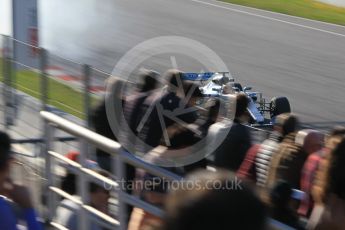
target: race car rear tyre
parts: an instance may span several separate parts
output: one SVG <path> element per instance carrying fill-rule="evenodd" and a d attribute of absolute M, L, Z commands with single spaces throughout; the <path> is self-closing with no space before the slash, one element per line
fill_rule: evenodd
<path fill-rule="evenodd" d="M 241 93 L 243 90 L 243 88 L 241 84 L 239 83 L 234 83 L 233 86 L 234 87 L 238 88 Z"/>
<path fill-rule="evenodd" d="M 270 112 L 271 118 L 273 118 L 283 113 L 290 113 L 291 111 L 291 107 L 289 102 L 287 98 L 285 97 L 275 97 L 274 99 L 273 97 L 270 103 Z"/>

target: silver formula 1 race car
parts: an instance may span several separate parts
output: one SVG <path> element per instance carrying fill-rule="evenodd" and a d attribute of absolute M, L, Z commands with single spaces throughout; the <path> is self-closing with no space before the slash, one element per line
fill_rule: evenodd
<path fill-rule="evenodd" d="M 275 117 L 280 114 L 292 112 L 289 101 L 286 97 L 275 97 L 270 100 L 265 99 L 262 94 L 263 93 L 252 91 L 252 87 L 243 87 L 240 83 L 236 82 L 229 72 L 208 72 L 206 73 L 183 73 L 183 80 L 189 81 L 198 82 L 200 89 L 205 98 L 212 97 L 220 97 L 231 94 L 244 93 L 248 96 L 249 102 L 248 108 L 247 108 L 251 118 L 250 121 L 250 125 L 256 127 L 269 127 L 273 125 Z"/>

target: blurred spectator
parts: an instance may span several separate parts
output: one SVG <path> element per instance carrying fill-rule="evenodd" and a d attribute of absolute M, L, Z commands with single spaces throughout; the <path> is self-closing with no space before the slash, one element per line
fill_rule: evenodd
<path fill-rule="evenodd" d="M 99 134 L 116 141 L 118 140 L 114 133 L 118 135 L 120 129 L 121 117 L 122 112 L 120 108 L 122 106 L 117 106 L 118 102 L 123 104 L 122 94 L 121 96 L 122 88 L 124 85 L 124 81 L 116 77 L 110 77 L 107 81 L 107 92 L 106 97 L 94 109 L 91 115 L 91 120 L 93 124 L 95 131 Z M 111 162 L 109 154 L 100 149 L 96 149 L 97 161 L 100 167 L 107 171 L 111 171 Z M 117 110 L 112 114 L 107 114 L 106 104 L 108 99 L 109 101 L 114 104 Z M 110 122 L 113 124 L 110 127 Z M 116 116 L 114 117 L 107 117 L 109 116 Z M 107 109 L 112 109 L 111 107 Z"/>
<path fill-rule="evenodd" d="M 24 214 L 24 218 L 27 226 L 26 226 L 28 230 L 39 230 L 43 228 L 36 219 L 36 215 L 30 196 L 28 189 L 26 187 L 18 185 L 12 183 L 10 179 L 11 155 L 11 141 L 9 136 L 5 133 L 0 131 L 0 228 L 6 230 L 17 230 L 18 218 L 15 214 L 12 206 L 19 206 L 22 210 Z"/>
<path fill-rule="evenodd" d="M 156 206 L 161 207 L 164 205 L 167 189 L 167 182 L 161 178 L 148 173 L 141 169 L 137 169 L 136 178 L 136 185 L 146 185 L 136 187 L 136 192 L 140 197 L 143 200 Z M 171 146 L 168 147 L 160 145 L 153 149 L 144 156 L 144 160 L 152 164 L 157 164 L 161 165 L 168 162 L 169 158 L 174 157 L 172 154 L 175 152 L 171 151 L 175 148 L 182 148 L 190 144 L 194 144 L 194 137 L 189 136 L 189 133 L 186 133 L 186 129 L 176 124 L 168 128 L 169 137 L 171 141 Z M 161 222 L 161 218 L 151 214 L 140 208 L 135 207 L 132 212 L 129 223 L 128 230 L 144 230 L 153 228 Z M 166 169 L 180 175 L 184 174 L 182 167 L 175 168 L 166 167 Z M 185 138 L 187 134 L 189 138 Z"/>
<path fill-rule="evenodd" d="M 126 97 L 125 103 L 123 108 L 124 110 L 124 116 L 127 122 L 128 127 L 124 126 L 125 128 L 122 136 L 121 144 L 125 146 L 126 150 L 134 154 L 136 150 L 136 145 L 135 141 L 137 137 L 137 129 L 141 120 L 143 117 L 147 109 L 143 104 L 147 97 L 151 96 L 155 92 L 158 82 L 157 78 L 161 76 L 157 72 L 149 70 L 141 70 L 139 77 L 141 81 L 136 90 Z M 126 129 L 129 128 L 129 130 Z"/>
<path fill-rule="evenodd" d="M 61 189 L 67 193 L 71 195 L 75 195 L 77 193 L 76 184 L 76 176 L 75 174 L 71 172 L 67 172 L 65 176 L 62 178 L 61 183 Z"/>
<path fill-rule="evenodd" d="M 331 229 L 334 230 L 344 230 L 345 228 L 344 222 L 345 218 L 345 142 L 345 137 L 342 137 L 340 142 L 331 152 L 327 158 L 322 161 L 313 190 L 314 198 L 316 203 L 312 213 L 307 227 L 308 229 L 325 230 Z"/>
<path fill-rule="evenodd" d="M 242 123 L 246 123 L 249 119 L 247 108 L 249 101 L 247 97 L 244 93 L 240 93 L 236 95 L 236 108 L 235 117 L 233 123 L 228 122 L 222 128 L 218 128 L 219 124 L 215 124 L 209 128 L 217 132 L 219 132 L 214 128 L 227 130 L 230 125 L 230 129 L 225 139 L 215 151 L 215 166 L 233 171 L 237 171 L 241 164 L 247 152 L 251 146 L 251 140 L 250 133 L 247 127 Z"/>
<path fill-rule="evenodd" d="M 146 98 L 154 94 L 158 83 L 157 79 L 161 76 L 157 72 L 150 70 L 141 70 L 139 74 L 139 83 L 136 90 L 126 97 L 125 102 L 123 106 L 123 114 L 127 124 L 122 124 L 121 127 L 120 144 L 129 152 L 135 154 L 138 146 L 137 140 L 138 136 L 137 128 L 147 109 L 143 104 Z M 135 177 L 135 168 L 127 163 L 125 166 L 126 173 L 125 180 L 125 188 L 129 188 L 129 183 L 133 181 Z M 132 210 L 132 206 L 127 205 L 127 215 L 129 219 Z M 131 195 L 132 191 L 128 189 L 126 191 Z"/>
<path fill-rule="evenodd" d="M 256 162 L 256 158 L 261 146 L 260 144 L 254 144 L 248 151 L 246 154 L 245 158 L 242 163 L 236 174 L 241 178 L 244 179 L 257 183 Z"/>
<path fill-rule="evenodd" d="M 193 163 L 194 164 L 187 165 L 183 168 L 185 173 L 189 173 L 198 169 L 206 169 L 206 168 L 209 163 L 207 158 L 206 158 L 209 154 L 208 150 L 211 149 L 211 145 L 210 147 L 209 144 L 208 138 L 212 138 L 215 136 L 211 135 L 208 135 L 210 127 L 214 124 L 219 120 L 219 116 L 221 112 L 221 101 L 217 98 L 212 98 L 206 102 L 206 108 L 208 109 L 206 117 L 206 119 L 201 122 L 196 121 L 195 123 L 198 123 L 197 128 L 200 132 L 200 135 L 197 135 L 200 141 L 203 139 L 198 148 L 198 150 L 203 150 L 198 153 L 195 153 L 193 149 L 193 154 L 199 154 L 202 159 L 197 162 Z M 195 139 L 196 135 L 194 135 Z"/>
<path fill-rule="evenodd" d="M 215 157 L 217 150 L 221 151 L 222 148 L 226 148 L 223 146 L 226 137 L 227 137 L 233 123 L 232 118 L 233 120 L 235 116 L 236 106 L 236 95 L 230 94 L 226 97 L 221 99 L 223 103 L 222 103 L 215 119 L 215 123 L 214 123 L 208 128 L 205 143 L 205 150 L 207 154 L 212 154 L 211 157 Z"/>
<path fill-rule="evenodd" d="M 191 124 L 187 124 L 183 121 L 177 121 L 164 129 L 167 134 L 167 138 L 169 141 L 169 146 L 166 142 L 165 137 L 161 137 L 160 141 L 160 145 L 153 149 L 148 153 L 146 154 L 145 159 L 151 161 L 149 153 L 154 153 L 156 149 L 160 155 L 159 159 L 163 161 L 171 162 L 175 160 L 175 159 L 169 157 L 165 158 L 161 155 L 167 153 L 172 154 L 168 150 L 177 150 L 176 152 L 179 158 L 185 154 L 191 154 L 190 152 L 186 152 L 182 149 L 193 146 L 196 143 L 201 140 L 202 136 L 202 131 L 201 133 L 200 128 L 196 123 Z M 201 94 L 200 89 L 193 84 L 186 84 L 185 86 L 188 92 L 191 92 L 190 95 L 185 98 L 182 97 L 180 103 L 185 103 L 185 108 L 192 109 L 193 113 L 197 111 L 197 108 L 194 108 L 196 101 L 200 98 Z M 189 101 L 182 102 L 182 100 L 187 100 Z M 157 156 L 156 153 L 152 155 Z M 162 152 L 161 150 L 167 150 Z M 165 165 L 163 163 L 159 165 Z"/>
<path fill-rule="evenodd" d="M 277 116 L 274 123 L 273 131 L 267 139 L 260 145 L 255 145 L 251 147 L 247 154 L 245 159 L 242 164 L 238 172 L 239 176 L 255 181 L 257 185 L 262 187 L 266 187 L 267 183 L 267 178 L 272 156 L 277 151 L 282 140 L 289 134 L 295 132 L 298 126 L 298 120 L 296 116 L 292 114 L 285 113 Z"/>
<path fill-rule="evenodd" d="M 140 74 L 140 78 L 141 82 L 139 82 L 138 87 L 137 86 L 139 92 L 149 92 L 157 88 L 159 82 L 158 79 L 159 78 L 161 77 L 159 73 L 153 70 L 150 70 L 142 69 Z"/>
<path fill-rule="evenodd" d="M 79 218 L 78 214 L 80 209 L 81 209 L 80 205 L 68 199 L 63 199 L 59 205 L 56 210 L 56 215 L 53 221 L 71 230 L 79 230 Z M 95 183 L 91 182 L 89 188 L 90 206 L 91 206 L 99 211 L 109 215 L 108 208 L 108 199 L 110 198 L 109 191 L 103 187 Z M 70 177 L 74 174 L 67 174 L 69 184 L 68 184 L 70 188 L 75 190 L 76 186 L 76 176 Z M 102 226 L 96 223 L 91 221 L 90 226 L 90 230 L 102 230 Z M 109 177 L 109 175 L 106 171 L 100 170 L 95 170 L 95 172 L 105 177 Z M 80 199 L 78 195 L 73 194 L 75 199 Z M 99 218 L 96 215 L 95 218 Z"/>
<path fill-rule="evenodd" d="M 169 152 L 170 153 L 169 149 L 179 148 L 183 148 L 192 144 L 199 140 L 199 137 L 195 136 L 193 132 L 188 129 L 188 124 L 193 122 L 197 119 L 196 112 L 197 108 L 193 108 L 201 93 L 197 85 L 193 84 L 187 84 L 181 80 L 181 73 L 176 70 L 170 70 L 165 73 L 165 77 L 168 81 L 166 92 L 152 94 L 145 100 L 143 109 L 148 116 L 146 116 L 147 120 L 144 125 L 142 130 L 138 132 L 139 137 L 149 146 L 139 149 L 139 151 L 145 154 L 144 159 L 154 164 L 160 159 L 166 162 L 170 160 L 171 155 L 163 155 Z M 129 226 L 129 229 L 141 229 L 145 222 L 156 218 L 139 208 L 134 208 Z M 147 201 L 160 206 L 165 195 L 165 190 L 160 190 L 158 185 L 152 189 L 140 191 L 140 196 Z M 138 176 L 137 180 L 146 182 L 157 178 L 140 170 L 138 170 Z M 153 151 L 160 156 L 151 159 Z M 182 138 L 176 138 L 177 134 L 184 137 Z M 183 173 L 183 169 L 180 169 L 179 175 Z M 132 220 L 143 220 L 139 223 Z M 173 167 L 172 171 L 177 172 Z"/>
<path fill-rule="evenodd" d="M 167 130 L 170 142 L 170 146 L 160 145 L 153 149 L 144 156 L 144 161 L 161 166 L 168 165 L 163 168 L 181 176 L 190 171 L 202 168 L 206 168 L 206 161 L 203 159 L 190 165 L 187 165 L 183 167 L 172 167 L 173 163 L 177 161 L 182 157 L 186 157 L 192 153 L 191 147 L 201 139 L 201 137 L 197 135 L 191 130 L 176 123 L 176 124 L 170 126 Z M 137 176 L 136 181 L 144 185 L 137 188 L 138 195 L 145 201 L 159 207 L 162 207 L 166 198 L 167 188 L 168 188 L 167 181 L 163 179 L 146 172 L 141 169 L 137 169 Z M 156 225 L 161 222 L 161 219 L 139 208 L 134 208 L 132 212 L 128 230 L 140 230 L 147 229 Z"/>
<path fill-rule="evenodd" d="M 66 174 L 62 179 L 61 182 L 61 189 L 71 195 L 75 195 L 77 193 L 76 184 L 76 177 L 77 177 L 74 172 L 69 171 L 66 167 L 66 165 L 62 165 L 62 167 L 66 168 Z M 76 151 L 70 151 L 64 156 L 67 158 L 78 163 L 80 163 L 79 161 L 79 157 L 80 153 Z M 85 163 L 86 163 L 85 167 L 89 169 L 95 170 L 99 170 L 100 168 L 97 163 L 97 162 L 87 159 Z"/>
<path fill-rule="evenodd" d="M 270 195 L 270 199 L 271 209 L 270 214 L 272 218 L 295 229 L 303 229 L 303 228 L 300 222 L 297 213 L 291 204 L 292 204 L 292 197 L 293 191 L 290 185 L 287 183 L 283 181 L 278 181 L 271 191 Z"/>
<path fill-rule="evenodd" d="M 314 183 L 316 176 L 316 172 L 318 171 L 321 161 L 329 155 L 331 150 L 335 148 L 335 146 L 341 141 L 341 136 L 345 134 L 345 127 L 335 127 L 330 134 L 326 139 L 326 143 L 324 148 L 311 154 L 308 158 L 303 167 L 302 173 L 301 186 L 301 190 L 306 194 L 303 199 L 299 209 L 299 214 L 309 218 L 310 213 L 312 210 L 314 203 L 311 194 L 312 187 Z"/>
<path fill-rule="evenodd" d="M 216 98 L 208 101 L 207 104 L 209 105 L 208 110 L 208 112 L 206 120 L 200 127 L 200 131 L 202 132 L 201 136 L 204 137 L 207 135 L 208 131 L 210 126 L 217 122 L 219 114 L 220 106 L 220 100 L 217 98 Z"/>
<path fill-rule="evenodd" d="M 163 77 L 167 82 L 166 91 L 162 90 L 147 98 L 143 104 L 146 112 L 139 124 L 141 128 L 138 135 L 144 141 L 146 145 L 140 147 L 140 152 L 146 153 L 160 144 L 161 139 L 163 136 L 166 142 L 167 136 L 166 129 L 170 126 L 176 123 L 177 119 L 185 123 L 191 123 L 195 121 L 197 117 L 195 111 L 189 112 L 184 112 L 190 107 L 186 95 L 184 82 L 182 81 L 181 72 L 177 70 L 168 70 Z M 179 115 L 178 112 L 182 112 Z M 192 90 L 193 94 L 194 90 Z"/>
<path fill-rule="evenodd" d="M 195 172 L 179 183 L 179 186 L 174 186 L 174 189 L 168 197 L 166 205 L 166 215 L 164 219 L 162 227 L 159 229 L 166 230 L 188 230 L 193 229 L 204 230 L 215 229 L 219 230 L 226 229 L 258 230 L 262 229 L 266 229 L 266 211 L 264 205 L 259 199 L 254 192 L 244 181 L 240 181 L 230 172 L 221 170 L 217 172 L 201 171 Z"/>
<path fill-rule="evenodd" d="M 283 180 L 289 183 L 292 188 L 296 189 L 300 189 L 300 183 L 302 171 L 303 166 L 308 156 L 314 152 L 318 151 L 323 147 L 324 137 L 319 131 L 308 129 L 299 131 L 296 135 L 294 144 L 289 141 L 282 143 L 277 153 L 273 156 L 271 165 L 269 173 L 269 178 L 268 185 L 272 186 L 277 180 Z"/>

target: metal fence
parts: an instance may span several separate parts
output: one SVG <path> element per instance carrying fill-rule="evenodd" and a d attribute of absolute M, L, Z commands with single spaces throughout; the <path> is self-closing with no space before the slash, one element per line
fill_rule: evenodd
<path fill-rule="evenodd" d="M 39 115 L 39 111 L 44 110 L 52 112 L 81 125 L 89 127 L 90 123 L 89 115 L 91 107 L 101 98 L 102 94 L 98 93 L 100 90 L 104 90 L 104 81 L 108 78 L 110 74 L 104 72 L 93 68 L 91 66 L 81 63 L 53 54 L 42 48 L 31 45 L 14 39 L 8 36 L 0 35 L 0 114 L 0 128 L 6 130 L 16 142 L 20 142 L 25 145 L 25 149 L 31 152 L 30 157 L 35 156 L 40 156 L 43 137 L 43 122 Z M 59 149 L 65 153 L 78 148 L 75 141 L 64 142 L 58 143 Z M 20 58 L 24 54 L 29 54 L 32 60 Z M 64 133 L 60 133 L 60 137 L 68 137 Z M 98 86 L 94 87 L 97 82 Z"/>
<path fill-rule="evenodd" d="M 104 221 L 103 225 L 107 226 L 112 225 L 112 227 L 116 226 L 120 229 L 127 229 L 127 218 L 126 203 L 142 209 L 159 217 L 163 217 L 163 211 L 133 195 L 126 193 L 123 187 L 115 182 L 96 173 L 86 168 L 86 155 L 85 142 L 86 142 L 111 154 L 112 164 L 114 165 L 112 174 L 119 180 L 125 177 L 125 164 L 131 165 L 137 168 L 143 169 L 153 175 L 158 176 L 167 180 L 180 180 L 181 177 L 159 167 L 147 163 L 122 150 L 120 144 L 80 126 L 49 112 L 40 112 L 45 121 L 45 149 L 46 171 L 48 198 L 47 220 L 56 227 L 57 223 L 52 222 L 54 212 L 54 208 L 57 200 L 55 194 L 78 204 L 81 208 L 79 213 L 80 221 L 80 229 L 88 229 L 89 223 L 89 216 L 93 215 L 97 216 Z M 88 206 L 88 192 L 87 185 L 91 180 L 101 185 L 108 184 L 117 195 L 119 206 L 118 214 L 116 219 L 101 213 Z M 59 188 L 55 186 L 54 179 L 54 171 L 50 170 L 55 167 L 54 160 L 56 159 L 63 161 L 73 167 L 78 176 L 78 189 L 81 200 L 77 200 Z M 69 160 L 59 153 L 51 151 L 53 137 L 53 133 L 56 129 L 64 131 L 78 138 L 81 144 L 80 159 L 79 157 L 80 164 L 74 162 Z"/>
<path fill-rule="evenodd" d="M 125 177 L 125 164 L 133 165 L 136 168 L 140 168 L 151 174 L 171 181 L 176 180 L 181 180 L 181 177 L 157 166 L 149 164 L 122 150 L 120 144 L 60 117 L 52 113 L 42 111 L 41 114 L 45 121 L 45 150 L 46 160 L 45 169 L 46 167 L 45 175 L 47 179 L 45 186 L 48 194 L 48 206 L 46 218 L 48 223 L 53 227 L 65 230 L 66 228 L 53 221 L 54 212 L 57 202 L 57 195 L 73 202 L 80 206 L 79 215 L 80 224 L 78 229 L 90 229 L 90 221 L 95 221 L 102 226 L 123 230 L 127 229 L 127 216 L 126 204 L 140 208 L 158 217 L 164 217 L 164 211 L 157 207 L 152 205 L 133 195 L 126 193 L 125 189 L 115 181 L 94 172 L 86 167 L 86 156 L 85 142 L 89 143 L 111 154 L 111 161 L 114 166 L 112 174 L 119 180 Z M 95 182 L 102 186 L 107 185 L 116 193 L 119 209 L 118 207 L 117 219 L 100 212 L 88 205 L 88 191 L 87 186 L 90 181 Z M 60 153 L 51 151 L 55 130 L 62 130 L 76 137 L 80 140 L 81 148 L 79 163 L 69 160 Z M 55 167 L 55 160 L 62 161 L 70 166 L 78 176 L 78 189 L 80 200 L 65 192 L 55 185 L 54 180 L 54 170 L 50 170 Z M 290 230 L 292 228 L 272 219 L 268 219 L 271 229 L 284 230 Z M 93 216 L 99 217 L 99 219 L 91 218 Z"/>
<path fill-rule="evenodd" d="M 50 53 L 43 48 L 30 45 L 6 36 L 1 36 L 2 64 L 0 65 L 1 79 L 4 85 L 3 98 L 6 112 L 4 119 L 4 123 L 5 127 L 14 125 L 14 120 L 15 116 L 18 111 L 18 97 L 15 90 L 19 90 L 27 95 L 31 96 L 39 101 L 43 110 L 54 110 L 71 114 L 78 118 L 85 121 L 86 127 L 92 100 L 97 100 L 94 91 L 94 87 L 90 83 L 96 81 L 91 79 L 91 75 L 95 76 L 92 68 L 88 65 L 76 62 Z M 34 53 L 33 61 L 28 61 L 18 57 L 21 53 L 30 52 Z M 103 82 L 110 74 L 101 77 L 98 73 L 97 79 L 100 87 L 104 87 Z"/>
<path fill-rule="evenodd" d="M 42 204 L 42 196 L 44 193 L 42 186 L 46 179 L 43 172 L 44 168 L 44 157 L 43 153 L 44 135 L 44 124 L 39 114 L 42 109 L 50 111 L 78 124 L 85 126 L 89 125 L 87 117 L 91 106 L 98 97 L 90 91 L 90 87 L 87 85 L 93 72 L 91 67 L 87 65 L 79 63 L 51 54 L 43 48 L 33 46 L 0 34 L 0 128 L 10 134 L 16 154 L 16 163 L 13 168 L 13 173 L 15 182 L 23 184 L 29 187 L 33 192 L 32 194 L 35 205 L 41 216 L 45 213 L 45 208 Z M 54 150 L 66 154 L 67 152 L 79 150 L 79 142 L 64 132 L 58 131 L 54 140 Z M 33 61 L 23 61 L 17 58 L 18 53 L 25 53 L 27 52 L 33 53 L 37 62 Z M 63 77 L 69 77 L 78 76 L 78 84 L 74 85 L 70 85 Z M 62 95 L 58 95 L 59 91 Z"/>

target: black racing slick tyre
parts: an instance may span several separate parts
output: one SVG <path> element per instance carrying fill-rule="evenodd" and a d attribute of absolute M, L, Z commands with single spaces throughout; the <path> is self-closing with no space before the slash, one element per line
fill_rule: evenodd
<path fill-rule="evenodd" d="M 283 113 L 290 113 L 291 111 L 291 107 L 289 101 L 286 97 L 275 97 L 274 99 L 273 97 L 270 103 L 270 112 L 271 118 L 273 118 Z"/>
<path fill-rule="evenodd" d="M 239 83 L 234 83 L 233 86 L 234 87 L 238 88 L 238 89 L 241 93 L 243 90 L 243 88 L 241 84 Z"/>

